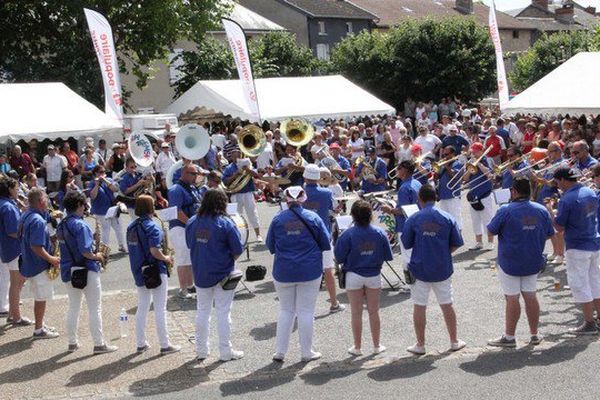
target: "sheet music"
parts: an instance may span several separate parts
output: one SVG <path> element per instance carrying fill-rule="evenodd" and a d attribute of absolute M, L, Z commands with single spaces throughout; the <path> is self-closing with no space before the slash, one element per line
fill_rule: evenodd
<path fill-rule="evenodd" d="M 338 229 L 339 227 L 340 232 L 342 232 L 348 229 L 352 224 L 353 220 L 352 221 L 352 216 L 348 215 L 344 215 L 342 216 L 338 216 L 335 218 L 337 223 Z"/>
<path fill-rule="evenodd" d="M 493 191 L 494 197 L 495 200 L 497 205 L 501 205 L 506 204 L 510 202 L 511 194 L 510 189 L 497 189 Z"/>
<path fill-rule="evenodd" d="M 170 207 L 165 209 L 159 210 L 157 210 L 157 213 L 160 218 L 164 221 L 170 221 L 176 219 L 178 215 L 177 211 L 177 207 L 173 206 L 175 207 Z"/>
<path fill-rule="evenodd" d="M 414 204 L 409 204 L 411 205 L 405 205 L 400 207 L 407 218 L 411 216 L 419 211 L 419 209 L 418 205 Z"/>
<path fill-rule="evenodd" d="M 109 208 L 106 213 L 105 218 L 109 219 L 111 218 L 115 218 L 117 215 L 118 206 L 113 206 Z"/>

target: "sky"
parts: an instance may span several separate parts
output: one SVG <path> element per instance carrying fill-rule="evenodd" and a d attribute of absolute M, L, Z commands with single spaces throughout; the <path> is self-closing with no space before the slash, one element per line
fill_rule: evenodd
<path fill-rule="evenodd" d="M 525 7 L 527 5 L 531 3 L 531 0 L 495 0 L 497 10 L 503 11 L 508 10 Z M 595 6 L 600 9 L 600 0 L 575 0 L 583 6 L 591 6 L 589 5 Z M 491 2 L 491 0 L 483 0 L 483 2 L 489 5 Z"/>

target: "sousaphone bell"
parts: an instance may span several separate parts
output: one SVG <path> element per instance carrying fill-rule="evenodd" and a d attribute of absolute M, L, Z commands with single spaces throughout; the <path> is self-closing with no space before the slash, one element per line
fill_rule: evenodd
<path fill-rule="evenodd" d="M 208 152 L 210 148 L 210 138 L 207 130 L 198 124 L 188 124 L 184 126 L 176 133 L 175 146 L 178 152 L 182 157 L 192 161 L 203 158 Z"/>

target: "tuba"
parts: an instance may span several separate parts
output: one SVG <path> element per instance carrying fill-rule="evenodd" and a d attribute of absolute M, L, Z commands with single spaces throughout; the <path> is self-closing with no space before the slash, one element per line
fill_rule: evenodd
<path fill-rule="evenodd" d="M 166 181 L 167 188 L 169 189 L 176 183 L 173 181 L 175 172 L 183 167 L 183 160 L 179 160 L 170 167 L 167 171 L 165 179 Z"/>
<path fill-rule="evenodd" d="M 242 128 L 238 138 L 238 144 L 241 152 L 248 157 L 255 157 L 261 154 L 264 150 L 267 144 L 266 141 L 266 136 L 262 129 L 254 125 L 250 124 Z M 235 194 L 244 188 L 251 180 L 253 176 L 250 172 L 245 172 L 226 186 L 223 183 L 222 188 L 229 194 Z"/>
<path fill-rule="evenodd" d="M 94 242 L 93 253 L 101 253 L 105 259 L 100 263 L 101 268 L 101 272 L 105 272 L 108 261 L 108 258 L 110 254 L 110 248 L 108 245 L 101 241 L 100 228 L 100 222 L 95 216 L 91 215 L 95 222 L 95 228 L 93 236 Z"/>
<path fill-rule="evenodd" d="M 181 157 L 191 160 L 197 160 L 202 158 L 207 154 L 210 149 L 210 138 L 206 129 L 197 124 L 187 124 L 178 131 L 175 141 L 175 146 Z"/>
<path fill-rule="evenodd" d="M 301 119 L 291 118 L 281 122 L 280 127 L 281 135 L 286 142 L 296 147 L 300 147 L 310 142 L 313 138 L 315 134 L 313 126 L 308 121 Z"/>
<path fill-rule="evenodd" d="M 317 153 L 323 153 L 324 157 L 321 161 L 322 165 L 331 171 L 334 170 L 340 170 L 342 169 L 338 162 L 333 158 L 325 146 Z M 344 182 L 348 178 L 344 175 L 339 173 L 332 173 L 332 176 L 339 182 Z"/>
<path fill-rule="evenodd" d="M 154 158 L 152 145 L 147 137 L 142 132 L 132 132 L 128 139 L 128 144 L 131 155 L 136 164 L 143 168 L 149 168 L 154 162 Z M 132 195 L 133 200 L 143 194 L 149 194 L 154 196 L 154 181 L 152 178 L 144 177 L 145 184 L 139 187 Z"/>

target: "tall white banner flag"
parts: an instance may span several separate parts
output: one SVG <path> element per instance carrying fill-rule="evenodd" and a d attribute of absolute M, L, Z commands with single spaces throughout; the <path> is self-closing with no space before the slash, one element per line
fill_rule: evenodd
<path fill-rule="evenodd" d="M 489 27 L 490 35 L 494 45 L 495 49 L 497 72 L 497 80 L 500 110 L 503 110 L 509 101 L 508 87 L 503 56 L 501 41 L 496 18 L 495 2 L 492 0 L 489 9 Z"/>
<path fill-rule="evenodd" d="M 105 97 L 105 113 L 110 117 L 122 123 L 123 119 L 122 99 L 120 77 L 118 64 L 111 27 L 109 23 L 104 16 L 97 12 L 84 8 L 84 10 L 93 44 L 100 66 L 103 81 Z"/>
<path fill-rule="evenodd" d="M 227 36 L 230 47 L 233 53 L 239 77 L 241 82 L 245 100 L 251 114 L 256 122 L 261 122 L 257 94 L 252 72 L 246 37 L 243 28 L 233 20 L 223 18 L 222 20 Z"/>

